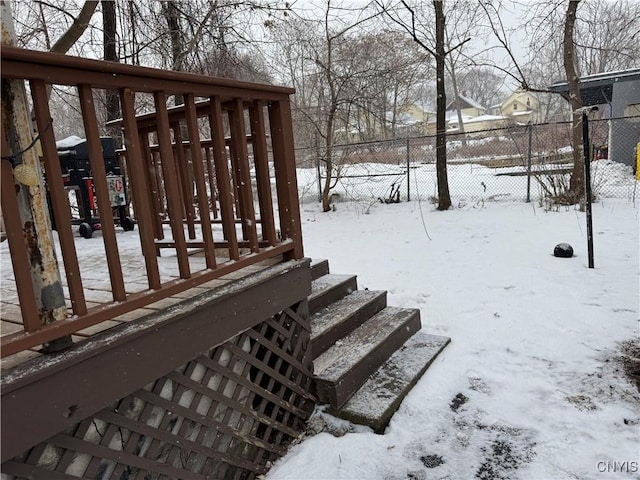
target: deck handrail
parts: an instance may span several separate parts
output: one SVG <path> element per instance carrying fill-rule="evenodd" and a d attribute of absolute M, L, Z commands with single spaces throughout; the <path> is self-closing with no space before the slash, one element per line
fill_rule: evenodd
<path fill-rule="evenodd" d="M 22 274 L 30 257 L 23 240 L 23 225 L 7 191 L 13 191 L 15 181 L 7 161 L 2 161 L 2 203 L 24 330 L 2 336 L 0 355 L 4 357 L 46 343 L 132 311 L 260 261 L 282 255 L 285 259 L 302 258 L 303 254 L 289 95 L 294 92 L 291 88 L 258 84 L 8 47 L 1 51 L 1 78 L 25 81 L 30 88 L 33 110 L 42 149 L 41 161 L 52 201 L 53 218 L 58 233 L 67 285 L 67 318 L 45 325 L 42 320 L 42 305 L 37 288 Z M 96 210 L 99 214 L 112 299 L 96 306 L 87 300 L 76 248 L 56 144 L 56 113 L 50 110 L 47 90 L 56 85 L 75 87 L 81 108 L 95 191 Z M 109 198 L 95 101 L 104 89 L 117 91 L 122 113 L 122 142 L 121 159 L 129 187 L 145 268 L 146 287 L 132 292 L 126 284 Z M 167 280 L 158 269 L 158 254 L 169 246 L 174 252 L 179 274 Z M 203 250 L 206 267 L 194 270 L 188 254 L 195 245 Z M 137 116 L 136 103 L 143 96 L 153 105 L 153 110 Z M 169 107 L 168 97 L 179 94 L 184 100 L 183 106 Z M 222 247 L 228 255 L 224 262 L 215 257 Z M 34 298 L 39 318 L 34 318 Z"/>

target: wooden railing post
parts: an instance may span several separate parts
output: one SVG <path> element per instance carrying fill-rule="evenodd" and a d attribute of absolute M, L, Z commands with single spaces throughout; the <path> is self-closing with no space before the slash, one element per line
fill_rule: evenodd
<path fill-rule="evenodd" d="M 258 240 L 253 199 L 252 187 L 249 169 L 248 154 L 246 139 L 246 130 L 243 105 L 241 99 L 237 98 L 233 102 L 233 107 L 229 112 L 231 136 L 231 142 L 232 164 L 236 177 L 236 195 L 238 199 L 240 208 L 239 209 L 243 232 L 246 240 L 248 240 L 252 252 L 259 252 Z"/>
<path fill-rule="evenodd" d="M 133 203 L 139 227 L 141 247 L 145 262 L 148 283 L 149 287 L 156 290 L 161 288 L 161 283 L 156 256 L 156 252 L 153 234 L 153 222 L 151 206 L 148 201 L 148 195 L 144 194 L 146 186 L 144 169 L 145 165 L 140 144 L 140 138 L 135 118 L 134 94 L 129 88 L 124 88 L 119 91 L 122 109 L 127 163 L 129 170 L 131 190 L 133 197 Z"/>
<path fill-rule="evenodd" d="M 228 164 L 228 160 L 225 145 L 221 103 L 219 98 L 215 96 L 210 99 L 209 121 L 211 132 L 211 137 L 213 144 L 213 152 L 214 164 L 220 202 L 220 212 L 223 228 L 224 236 L 229 245 L 229 256 L 231 260 L 239 260 L 239 254 L 238 243 L 234 220 L 234 213 L 232 199 L 230 174 Z"/>
<path fill-rule="evenodd" d="M 292 239 L 296 248 L 286 256 L 298 259 L 303 257 L 303 247 L 296 170 L 290 103 L 288 99 L 271 103 L 269 109 L 273 153 L 281 231 L 282 239 Z"/>
<path fill-rule="evenodd" d="M 275 227 L 268 159 L 268 150 L 266 140 L 266 134 L 263 102 L 257 100 L 249 110 L 250 116 L 252 142 L 258 197 L 260 209 L 260 217 L 262 224 L 262 235 L 263 239 L 268 241 L 272 247 L 277 243 L 277 239 Z"/>

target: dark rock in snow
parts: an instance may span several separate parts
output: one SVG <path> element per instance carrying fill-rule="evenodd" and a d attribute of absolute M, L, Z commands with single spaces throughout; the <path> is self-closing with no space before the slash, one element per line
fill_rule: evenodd
<path fill-rule="evenodd" d="M 573 250 L 572 246 L 567 243 L 561 243 L 557 245 L 556 245 L 554 249 L 554 256 L 564 258 L 571 258 L 573 255 Z"/>

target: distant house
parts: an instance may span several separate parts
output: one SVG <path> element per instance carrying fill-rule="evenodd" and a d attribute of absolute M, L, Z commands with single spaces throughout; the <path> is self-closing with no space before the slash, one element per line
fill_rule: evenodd
<path fill-rule="evenodd" d="M 430 110 L 420 106 L 412 103 L 413 104 L 408 104 L 401 108 L 400 111 L 403 115 L 406 115 L 414 119 L 417 123 L 426 124 L 430 119 L 435 119 L 436 113 Z"/>
<path fill-rule="evenodd" d="M 386 121 L 386 126 L 387 130 L 392 132 L 395 137 L 401 137 L 415 135 L 420 135 L 423 131 L 423 129 L 425 114 L 419 107 L 411 105 L 412 106 L 405 107 L 395 112 L 389 111 L 385 113 Z"/>
<path fill-rule="evenodd" d="M 488 114 L 493 115 L 502 115 L 501 111 L 502 107 L 502 103 L 497 103 L 499 104 L 495 104 L 488 107 Z"/>
<path fill-rule="evenodd" d="M 532 93 L 519 88 L 503 101 L 500 107 L 500 116 L 508 117 L 518 124 L 537 123 L 541 120 L 540 115 L 540 103 L 536 96 Z"/>
<path fill-rule="evenodd" d="M 467 97 L 460 95 L 458 98 L 448 103 L 446 107 L 446 113 L 447 131 L 451 133 L 458 131 L 458 123 L 457 108 L 459 108 L 464 126 L 470 119 L 485 115 L 486 109 L 481 104 Z M 426 132 L 428 135 L 432 135 L 436 133 L 436 119 L 434 113 L 432 118 L 426 122 Z"/>
<path fill-rule="evenodd" d="M 456 112 L 459 107 L 461 114 L 471 117 L 477 117 L 486 113 L 486 108 L 479 103 L 469 98 L 462 95 L 459 95 L 457 99 L 455 99 L 447 104 L 446 110 L 449 111 Z"/>
<path fill-rule="evenodd" d="M 436 113 L 426 108 L 426 107 L 411 103 L 400 108 L 396 114 L 396 130 L 402 130 L 412 134 L 422 134 L 425 132 L 426 124 L 431 121 L 435 121 Z M 389 112 L 387 115 L 389 125 Z"/>
<path fill-rule="evenodd" d="M 492 115 L 486 114 L 475 117 L 463 116 L 463 122 L 464 132 L 467 134 L 472 134 L 478 132 L 507 127 L 513 123 L 512 118 L 500 115 Z M 460 131 L 457 116 L 455 116 L 448 121 L 448 133 L 454 133 Z"/>
<path fill-rule="evenodd" d="M 612 160 L 636 167 L 637 155 L 636 150 L 640 140 L 640 89 L 640 69 L 630 69 L 622 71 L 601 73 L 582 77 L 579 82 L 582 105 L 587 106 L 599 105 L 604 107 L 604 117 L 612 119 L 610 123 L 608 154 Z M 568 86 L 566 82 L 556 82 L 549 89 L 562 93 L 568 93 Z"/>
<path fill-rule="evenodd" d="M 391 135 L 397 138 L 402 138 L 408 136 L 419 136 L 424 134 L 426 122 L 435 117 L 435 113 L 414 103 L 410 103 L 396 108 L 395 112 L 391 110 L 386 111 L 383 118 L 366 111 L 353 111 L 348 125 L 336 130 L 336 139 L 341 142 L 357 142 L 385 138 Z"/>

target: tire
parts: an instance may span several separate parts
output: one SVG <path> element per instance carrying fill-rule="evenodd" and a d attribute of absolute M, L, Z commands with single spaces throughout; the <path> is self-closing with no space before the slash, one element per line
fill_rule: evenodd
<path fill-rule="evenodd" d="M 87 239 L 91 238 L 93 233 L 93 229 L 91 225 L 87 223 L 81 223 L 79 227 L 79 234 L 86 239 Z"/>

